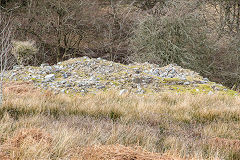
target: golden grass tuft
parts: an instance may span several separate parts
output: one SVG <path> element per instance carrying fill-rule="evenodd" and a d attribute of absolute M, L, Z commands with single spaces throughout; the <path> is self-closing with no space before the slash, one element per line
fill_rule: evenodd
<path fill-rule="evenodd" d="M 1 146 L 2 157 L 4 158 L 13 159 L 27 159 L 31 157 L 40 158 L 47 158 L 46 154 L 51 147 L 52 141 L 52 139 L 50 135 L 46 133 L 39 129 L 23 129 L 17 133 L 17 135 L 11 138 L 5 143 Z M 0 153 L 0 157 L 1 159 L 1 155 Z"/>
<path fill-rule="evenodd" d="M 240 140 L 236 139 L 230 139 L 222 138 L 216 137 L 218 138 L 213 138 L 209 140 L 209 145 L 210 143 L 211 147 L 216 148 L 230 150 L 238 152 L 240 152 Z"/>
<path fill-rule="evenodd" d="M 9 93 L 14 94 L 18 94 L 16 95 L 23 94 L 32 94 L 40 91 L 35 87 L 34 87 L 32 82 L 5 82 L 3 85 L 4 92 L 7 94 Z"/>
<path fill-rule="evenodd" d="M 81 159 L 88 160 L 102 160 L 100 159 L 109 160 L 179 160 L 181 159 L 169 158 L 170 157 L 160 155 L 160 154 L 148 152 L 144 150 L 140 147 L 126 147 L 122 145 L 104 145 L 102 146 L 98 146 L 88 147 L 84 148 L 81 154 Z"/>
<path fill-rule="evenodd" d="M 25 129 L 21 131 L 20 131 L 17 135 L 8 141 L 9 145 L 13 147 L 18 148 L 26 141 L 28 141 L 32 143 L 38 143 L 42 142 L 45 143 L 46 146 L 50 147 L 52 142 L 52 139 L 50 135 L 44 132 L 39 129 Z"/>

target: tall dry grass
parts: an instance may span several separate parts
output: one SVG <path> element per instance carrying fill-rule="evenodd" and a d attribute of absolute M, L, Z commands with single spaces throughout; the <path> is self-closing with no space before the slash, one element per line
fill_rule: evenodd
<path fill-rule="evenodd" d="M 140 146 L 144 149 L 150 152 L 188 159 L 192 158 L 199 159 L 239 159 L 240 122 L 240 97 L 236 97 L 216 94 L 211 96 L 202 94 L 196 95 L 187 94 L 167 93 L 151 94 L 142 96 L 133 94 L 119 95 L 118 91 L 99 92 L 94 95 L 55 95 L 50 92 L 40 91 L 26 83 L 6 84 L 5 104 L 0 109 L 0 114 L 1 118 L 0 123 L 0 155 L 4 156 L 11 159 L 29 159 L 30 156 L 34 159 L 69 159 L 73 157 L 82 158 L 85 148 L 104 145 L 100 150 L 105 150 L 104 146 L 119 144 L 128 147 Z"/>

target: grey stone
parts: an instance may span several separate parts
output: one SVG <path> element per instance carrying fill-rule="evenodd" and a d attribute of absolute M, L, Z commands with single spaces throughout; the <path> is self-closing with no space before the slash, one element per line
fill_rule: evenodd
<path fill-rule="evenodd" d="M 199 87 L 199 85 L 197 84 L 193 84 L 193 87 Z"/>
<path fill-rule="evenodd" d="M 96 81 L 100 79 L 95 77 L 96 76 L 91 76 L 89 79 L 89 81 Z"/>
<path fill-rule="evenodd" d="M 12 73 L 10 77 L 9 78 L 9 79 L 13 79 L 17 74 L 18 73 Z"/>
<path fill-rule="evenodd" d="M 71 76 L 71 73 L 67 72 L 63 72 L 62 76 L 64 77 L 62 78 L 66 78 L 65 79 Z"/>
<path fill-rule="evenodd" d="M 120 89 L 119 95 L 122 95 L 128 92 L 128 90 L 126 89 L 122 89 L 121 91 Z"/>
<path fill-rule="evenodd" d="M 165 72 L 161 74 L 160 73 L 160 77 L 165 78 L 167 77 L 167 73 Z"/>
<path fill-rule="evenodd" d="M 47 63 L 43 63 L 43 65 L 42 63 L 40 67 L 43 68 L 47 66 L 49 66 L 49 64 Z"/>
<path fill-rule="evenodd" d="M 59 83 L 63 84 L 68 83 L 66 82 L 68 81 L 64 80 Z"/>
<path fill-rule="evenodd" d="M 18 70 L 22 69 L 22 66 L 18 65 L 14 65 L 16 66 L 13 66 L 13 70 Z"/>
<path fill-rule="evenodd" d="M 145 92 L 146 91 L 141 88 L 140 87 L 137 91 L 138 94 L 144 94 Z"/>
<path fill-rule="evenodd" d="M 208 82 L 206 81 L 201 81 L 198 83 L 202 84 L 206 84 Z"/>
<path fill-rule="evenodd" d="M 45 75 L 45 80 L 46 82 L 50 82 L 54 80 L 55 80 L 55 75 L 54 74 L 50 74 L 46 76 Z"/>
<path fill-rule="evenodd" d="M 137 77 L 138 78 L 133 78 L 133 82 L 138 84 L 141 83 L 142 83 L 142 79 Z"/>
<path fill-rule="evenodd" d="M 71 87 L 71 84 L 67 83 L 66 82 L 65 87 Z"/>
<path fill-rule="evenodd" d="M 204 81 L 209 82 L 209 79 L 207 78 L 203 78 Z"/>
<path fill-rule="evenodd" d="M 59 92 L 64 93 L 67 91 L 64 89 L 63 89 Z"/>
<path fill-rule="evenodd" d="M 95 88 L 100 89 L 104 89 L 106 87 L 104 86 L 98 86 Z"/>
<path fill-rule="evenodd" d="M 186 79 L 187 81 L 186 77 L 182 76 L 178 79 L 185 81 Z"/>
<path fill-rule="evenodd" d="M 90 84 L 88 82 L 84 81 L 81 81 L 77 82 L 77 84 L 78 87 L 88 86 Z"/>
<path fill-rule="evenodd" d="M 213 85 L 212 88 L 213 89 L 216 91 L 220 91 L 221 89 L 220 90 L 219 85 L 217 86 L 218 85 Z"/>
<path fill-rule="evenodd" d="M 151 69 L 150 72 L 154 75 L 159 76 L 159 69 Z"/>
<path fill-rule="evenodd" d="M 174 78 L 174 75 L 173 74 L 169 74 L 168 76 L 167 74 L 167 78 Z"/>
<path fill-rule="evenodd" d="M 142 72 L 140 70 L 136 69 L 135 68 L 135 72 L 136 74 L 140 74 Z"/>
<path fill-rule="evenodd" d="M 184 82 L 184 85 L 190 85 L 190 82 Z"/>
<path fill-rule="evenodd" d="M 210 92 L 209 90 L 208 95 L 213 95 L 214 94 L 211 90 Z"/>
<path fill-rule="evenodd" d="M 175 69 L 172 69 L 169 73 L 173 75 L 176 74 L 176 73 Z"/>
<path fill-rule="evenodd" d="M 47 73 L 52 73 L 53 70 L 51 66 L 46 66 L 43 68 L 43 72 L 44 71 Z"/>
<path fill-rule="evenodd" d="M 63 78 L 68 78 L 68 75 L 65 73 L 63 73 L 62 77 L 63 75 Z"/>

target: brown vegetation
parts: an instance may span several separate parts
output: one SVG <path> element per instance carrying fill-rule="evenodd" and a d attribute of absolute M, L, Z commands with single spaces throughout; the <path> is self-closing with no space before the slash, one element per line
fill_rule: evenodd
<path fill-rule="evenodd" d="M 22 130 L 15 136 L 10 139 L 5 143 L 1 146 L 0 154 L 0 158 L 11 159 L 22 159 L 37 158 L 37 159 L 42 157 L 44 155 L 38 154 L 41 153 L 46 153 L 50 149 L 52 141 L 52 138 L 47 134 L 43 132 L 39 129 L 25 129 L 23 130 Z M 2 153 L 2 158 L 1 156 Z"/>
<path fill-rule="evenodd" d="M 26 94 L 24 95 L 34 93 L 37 91 L 36 87 L 34 87 L 32 82 L 4 82 L 3 87 L 5 91 L 5 93 L 8 92 L 18 95 L 16 94 Z"/>
<path fill-rule="evenodd" d="M 219 148 L 227 150 L 232 150 L 236 152 L 240 152 L 240 140 L 237 139 L 235 140 L 223 138 L 214 138 L 209 141 L 210 145 L 214 145 L 211 147 L 215 148 Z"/>
<path fill-rule="evenodd" d="M 166 156 L 163 156 L 159 154 L 147 152 L 141 149 L 143 148 L 139 147 L 134 147 L 136 148 L 131 147 L 127 147 L 120 145 L 106 145 L 104 146 L 97 146 L 84 148 L 81 154 L 80 154 L 82 159 L 95 160 L 105 159 L 108 160 L 108 159 L 115 160 L 181 160 L 177 158 L 170 158 Z"/>
<path fill-rule="evenodd" d="M 121 95 L 116 91 L 99 92 L 95 95 L 88 94 L 84 96 L 78 95 L 55 95 L 50 92 L 41 91 L 36 89 L 30 84 L 19 82 L 14 84 L 9 83 L 5 85 L 5 101 L 3 107 L 0 108 L 0 144 L 1 156 L 12 159 L 27 159 L 31 157 L 46 159 L 66 159 L 92 156 L 93 158 L 100 159 L 103 157 L 110 159 L 118 159 L 131 158 L 135 156 L 140 159 L 141 157 L 156 159 L 155 157 L 170 159 L 176 159 L 180 158 L 187 159 L 239 159 L 239 149 L 238 144 L 239 138 L 240 118 L 239 111 L 240 101 L 239 97 L 226 95 L 216 94 L 211 96 L 202 94 L 197 95 L 193 95 L 186 93 L 181 94 L 173 93 L 165 93 L 142 95 Z M 19 89 L 12 89 L 11 86 L 15 86 Z"/>

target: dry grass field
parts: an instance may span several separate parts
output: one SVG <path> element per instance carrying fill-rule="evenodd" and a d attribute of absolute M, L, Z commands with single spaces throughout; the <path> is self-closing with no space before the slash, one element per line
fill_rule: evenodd
<path fill-rule="evenodd" d="M 125 93 L 127 94 L 119 96 L 119 91 L 114 91 L 100 92 L 95 95 L 55 95 L 50 92 L 42 91 L 34 88 L 32 84 L 23 82 L 5 83 L 5 91 L 4 104 L 0 109 L 0 159 L 12 160 L 19 159 L 50 159 L 115 160 L 152 160 L 156 159 L 160 160 L 195 159 L 220 159 L 235 160 L 240 159 L 240 97 L 234 96 L 216 94 L 212 95 L 201 94 L 197 95 L 192 95 L 188 93 L 178 94 L 173 92 L 165 93 L 140 95 Z"/>

